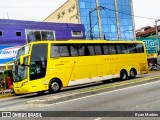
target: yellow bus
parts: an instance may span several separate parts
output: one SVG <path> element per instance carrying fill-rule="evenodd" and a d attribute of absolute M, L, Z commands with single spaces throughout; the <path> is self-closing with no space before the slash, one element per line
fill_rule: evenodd
<path fill-rule="evenodd" d="M 14 88 L 15 94 L 21 94 L 37 92 L 38 93 L 43 93 L 44 91 L 48 91 L 51 93 L 59 92 L 62 87 L 72 86 L 77 85 L 94 82 L 107 80 L 114 78 L 120 78 L 124 80 L 131 78 L 132 79 L 136 77 L 136 75 L 144 72 L 148 73 L 148 67 L 145 48 L 143 42 L 123 41 L 117 41 L 95 40 L 70 40 L 68 41 L 47 41 L 33 42 L 26 45 L 19 49 L 13 69 L 14 81 Z"/>

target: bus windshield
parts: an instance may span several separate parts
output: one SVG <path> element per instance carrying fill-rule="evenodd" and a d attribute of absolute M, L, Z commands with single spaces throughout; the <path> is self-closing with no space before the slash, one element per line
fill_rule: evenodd
<path fill-rule="evenodd" d="M 27 79 L 27 71 L 28 67 L 27 66 L 19 65 L 19 60 L 18 60 L 16 61 L 15 62 L 15 63 L 13 67 L 13 78 L 14 82 L 18 82 L 23 80 L 26 79 Z M 24 62 L 27 63 L 28 61 L 28 60 L 26 57 Z"/>

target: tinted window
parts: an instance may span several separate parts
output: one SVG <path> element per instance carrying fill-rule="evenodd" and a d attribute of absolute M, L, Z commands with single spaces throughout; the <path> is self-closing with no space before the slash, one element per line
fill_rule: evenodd
<path fill-rule="evenodd" d="M 78 56 L 78 48 L 77 50 L 78 46 L 70 46 L 71 56 Z"/>
<path fill-rule="evenodd" d="M 72 45 L 71 47 L 70 45 L 71 56 L 84 56 L 85 54 L 85 46 L 79 45 Z"/>
<path fill-rule="evenodd" d="M 47 62 L 48 46 L 47 44 L 38 44 L 36 45 L 37 44 L 33 45 L 31 55 L 30 71 L 30 79 L 32 80 L 41 78 L 45 77 L 46 71 Z"/>
<path fill-rule="evenodd" d="M 136 44 L 136 47 L 137 53 L 143 53 L 144 51 L 143 44 Z"/>
<path fill-rule="evenodd" d="M 117 50 L 117 53 L 120 54 L 121 52 L 121 46 L 117 44 L 116 46 Z"/>
<path fill-rule="evenodd" d="M 108 44 L 109 53 L 111 54 L 115 54 L 116 52 L 116 50 L 115 45 L 111 44 L 109 46 Z"/>
<path fill-rule="evenodd" d="M 89 45 L 88 48 L 90 56 L 91 55 L 95 55 L 94 48 L 93 46 Z"/>
<path fill-rule="evenodd" d="M 118 55 L 119 54 L 123 54 L 128 53 L 126 46 L 126 45 L 121 44 L 117 44 L 116 46 L 117 50 Z"/>
<path fill-rule="evenodd" d="M 85 54 L 85 46 L 78 46 L 78 52 L 80 56 L 84 56 Z"/>
<path fill-rule="evenodd" d="M 134 44 L 128 44 L 129 53 L 136 53 L 136 45 Z"/>
<path fill-rule="evenodd" d="M 70 54 L 68 46 L 62 45 L 52 45 L 51 48 L 51 57 L 61 57 L 59 56 L 63 57 L 70 56 Z"/>
<path fill-rule="evenodd" d="M 103 51 L 105 55 L 109 54 L 108 46 L 107 45 L 103 45 Z"/>
<path fill-rule="evenodd" d="M 94 47 L 96 55 L 102 55 L 102 53 L 101 46 L 99 45 L 95 45 Z"/>

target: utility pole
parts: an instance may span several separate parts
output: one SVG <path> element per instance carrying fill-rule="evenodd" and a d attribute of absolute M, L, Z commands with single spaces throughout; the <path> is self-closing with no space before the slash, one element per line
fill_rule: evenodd
<path fill-rule="evenodd" d="M 101 21 L 100 10 L 101 10 L 99 5 L 99 1 L 97 0 L 96 0 L 97 14 L 98 18 L 98 22 L 99 32 L 99 36 L 101 40 L 102 38 L 102 30 Z"/>
<path fill-rule="evenodd" d="M 156 45 L 157 49 L 157 53 L 158 55 L 159 47 L 159 43 L 158 36 L 159 38 L 158 33 L 158 25 L 157 24 L 160 20 L 160 19 L 156 19 L 158 20 L 155 20 L 155 24 L 156 34 L 156 43 L 157 47 Z"/>
<path fill-rule="evenodd" d="M 92 12 L 93 12 L 97 9 L 96 8 L 91 11 L 89 11 L 89 16 L 90 28 L 90 39 L 94 40 L 93 39 L 93 35 L 92 26 L 92 20 L 91 16 Z"/>
<path fill-rule="evenodd" d="M 96 6 L 96 8 L 92 9 L 94 10 L 89 11 L 89 15 L 90 29 L 90 38 L 93 39 L 93 35 L 92 26 L 92 20 L 91 16 L 92 12 L 97 11 L 99 11 L 98 17 L 98 21 L 99 31 L 100 39 L 102 39 L 102 30 L 101 25 L 100 14 L 100 10 L 105 10 L 105 8 L 101 6 Z"/>
<path fill-rule="evenodd" d="M 118 11 L 118 7 L 117 0 L 114 0 L 115 11 L 116 15 L 116 22 L 117 26 L 116 24 L 117 28 L 118 36 L 118 41 L 120 41 L 120 33 L 121 35 L 120 28 L 119 18 Z"/>

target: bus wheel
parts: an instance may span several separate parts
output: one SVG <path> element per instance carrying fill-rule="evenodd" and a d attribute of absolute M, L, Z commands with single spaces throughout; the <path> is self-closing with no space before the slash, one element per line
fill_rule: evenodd
<path fill-rule="evenodd" d="M 56 93 L 60 91 L 61 87 L 60 82 L 56 81 L 58 80 L 54 80 L 52 81 L 51 82 L 49 88 L 49 92 L 52 93 Z"/>
<path fill-rule="evenodd" d="M 133 79 L 135 78 L 136 74 L 134 70 L 131 70 L 130 73 L 130 78 Z"/>
<path fill-rule="evenodd" d="M 120 73 L 120 79 L 122 80 L 126 80 L 128 77 L 127 72 L 124 70 L 123 69 Z"/>

